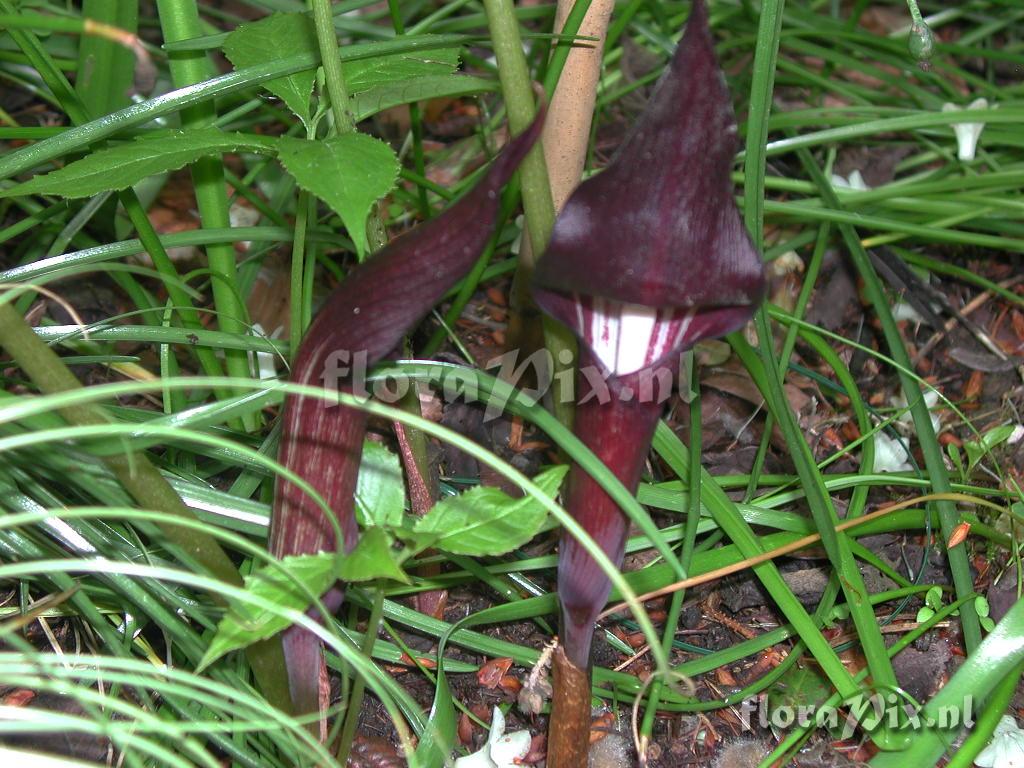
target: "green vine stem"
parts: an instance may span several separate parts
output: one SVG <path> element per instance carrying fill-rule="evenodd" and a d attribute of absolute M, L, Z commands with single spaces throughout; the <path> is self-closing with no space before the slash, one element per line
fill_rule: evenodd
<path fill-rule="evenodd" d="M 0 305 L 0 346 L 4 347 L 42 393 L 51 394 L 76 390 L 83 387 L 54 351 L 40 339 L 11 305 L 6 302 Z M 103 462 L 142 508 L 162 512 L 172 519 L 196 519 L 193 514 L 157 469 L 143 454 L 130 452 L 120 455 L 102 457 Z M 158 526 L 166 538 L 217 579 L 234 586 L 242 586 L 242 579 L 228 556 L 213 538 L 199 531 L 167 522 Z M 271 704 L 286 712 L 290 712 L 290 697 L 284 671 L 283 653 L 279 641 L 266 641 L 248 648 L 247 656 L 260 689 Z M 73 426 L 107 425 L 111 421 L 100 407 L 88 405 L 72 405 L 61 410 L 62 416 Z M 224 599 L 214 593 L 213 598 L 223 605 Z"/>
<path fill-rule="evenodd" d="M 341 65 L 340 52 L 336 33 L 334 27 L 331 0 L 310 0 L 325 79 L 336 133 L 340 135 L 355 132 L 356 128 L 349 106 L 349 95 Z M 367 236 L 371 251 L 375 251 L 387 244 L 387 233 L 383 222 L 375 206 L 367 219 Z"/>
<path fill-rule="evenodd" d="M 248 334 L 247 309 L 238 291 L 237 267 L 235 249 L 229 244 L 207 245 L 206 252 L 212 278 L 211 285 L 219 328 L 225 332 L 243 335 Z M 230 218 L 223 164 L 219 156 L 198 159 L 192 166 L 192 176 L 201 223 L 204 228 L 230 227 Z M 165 41 L 169 43 L 200 36 L 204 33 L 195 0 L 158 0 L 157 7 Z M 182 88 L 200 83 L 215 76 L 212 64 L 205 51 L 169 53 L 169 66 L 174 87 Z M 210 126 L 216 118 L 215 102 L 204 102 L 181 110 L 182 126 L 189 128 Z M 233 377 L 243 379 L 252 377 L 247 354 L 236 350 L 224 350 L 227 373 Z M 252 432 L 257 426 L 257 417 L 250 415 L 242 419 L 246 429 Z"/>
<path fill-rule="evenodd" d="M 555 412 L 562 424 L 569 425 L 572 420 L 572 399 L 563 394 L 563 383 L 568 384 L 567 377 L 557 377 L 557 372 L 575 360 L 575 343 L 566 329 L 541 316 L 530 297 L 530 284 L 535 258 L 546 249 L 554 224 L 555 212 L 542 142 L 538 141 L 520 166 L 519 176 L 526 221 L 524 239 L 529 242 L 529 249 L 523 249 L 514 280 L 511 305 L 514 315 L 510 322 L 509 341 L 523 352 L 531 352 L 530 347 L 539 347 L 539 340 L 531 340 L 530 326 L 543 323 L 544 344 L 552 357 L 556 374 L 552 388 Z M 536 116 L 535 96 L 512 0 L 483 0 L 499 72 L 511 133 L 517 134 L 525 130 Z M 522 322 L 522 329 L 516 330 L 512 324 L 513 319 Z"/>

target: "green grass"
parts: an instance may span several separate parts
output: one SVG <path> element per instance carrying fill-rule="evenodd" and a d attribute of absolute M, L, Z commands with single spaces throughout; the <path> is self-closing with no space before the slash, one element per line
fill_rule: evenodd
<path fill-rule="evenodd" d="M 531 78 L 553 90 L 566 47 L 545 65 L 554 6 L 519 8 L 500 1 L 426 2 L 246 0 L 253 18 L 277 11 L 314 11 L 313 48 L 283 46 L 258 64 L 218 72 L 210 55 L 244 19 L 193 0 L 160 0 L 158 19 L 139 21 L 135 2 L 33 3 L 0 0 L 0 87 L 58 115 L 57 126 L 0 102 L 0 189 L 171 127 L 235 131 L 266 152 L 197 153 L 187 178 L 199 217 L 197 231 L 159 234 L 147 214 L 171 164 L 117 191 L 101 188 L 70 200 L 51 192 L 0 196 L 5 378 L 0 407 L 0 588 L 12 596 L 0 609 L 0 679 L 5 685 L 66 694 L 81 705 L 71 714 L 23 707 L 24 722 L 0 709 L 0 733 L 77 731 L 107 736 L 129 765 L 323 765 L 344 764 L 283 706 L 269 651 L 230 654 L 197 672 L 229 603 L 256 599 L 241 579 L 268 561 L 265 543 L 276 465 L 275 412 L 285 388 L 255 378 L 250 354 L 271 351 L 282 373 L 320 296 L 319 286 L 344 277 L 363 239 L 374 249 L 414 221 L 434 216 L 477 177 L 457 167 L 459 181 L 439 186 L 424 177 L 445 165 L 448 151 L 431 142 L 424 103 L 446 94 L 481 107 L 475 144 L 482 159 L 506 120 L 519 131 L 532 117 Z M 635 675 L 597 667 L 596 692 L 626 709 L 639 696 L 641 735 L 657 736 L 660 712 L 707 712 L 759 694 L 809 658 L 818 664 L 836 701 L 894 682 L 890 657 L 941 620 L 959 622 L 969 659 L 929 708 L 970 692 L 986 704 L 959 760 L 981 749 L 1010 699 L 1024 650 L 1019 604 L 988 639 L 975 610 L 970 554 L 1013 563 L 1022 494 L 992 454 L 981 459 L 992 475 L 951 473 L 920 393 L 932 387 L 914 369 L 891 309 L 897 299 L 875 273 L 869 250 L 885 244 L 908 263 L 1020 311 L 1024 298 L 971 269 L 968 259 L 1021 267 L 1024 92 L 1001 68 L 1024 66 L 1024 46 L 1015 29 L 1024 13 L 995 0 L 920 5 L 940 39 L 929 71 L 920 70 L 906 49 L 911 13 L 898 2 L 884 6 L 905 19 L 886 36 L 869 32 L 837 2 L 711 2 L 711 21 L 739 115 L 743 145 L 733 176 L 748 227 L 769 259 L 795 249 L 807 265 L 792 309 L 766 304 L 754 324 L 756 335 L 728 339 L 784 440 L 793 474 L 765 473 L 766 437 L 750 474 L 713 477 L 699 465 L 700 399 L 691 402 L 692 428 L 684 440 L 662 424 L 652 448 L 665 475 L 646 478 L 634 499 L 547 410 L 481 370 L 403 362 L 380 370 L 436 383 L 440 371 L 495 395 L 601 481 L 636 525 L 629 552 L 652 552 L 650 566 L 615 577 L 615 602 L 750 558 L 817 531 L 833 577 L 818 606 L 806 612 L 771 561 L 754 567 L 783 624 L 732 647 L 682 658 L 673 630 L 684 596 L 676 592 L 664 627 L 635 610 L 659 684 L 645 688 Z M 332 728 L 350 740 L 363 690 L 384 705 L 401 738 L 430 745 L 464 707 L 447 678 L 477 669 L 452 647 L 477 659 L 507 656 L 529 669 L 541 649 L 505 641 L 493 629 L 530 619 L 545 627 L 555 611 L 554 555 L 473 558 L 439 552 L 405 562 L 409 584 L 383 579 L 351 586 L 344 611 L 323 627 L 285 603 L 258 604 L 321 633 L 344 696 L 330 713 Z M 374 130 L 380 107 L 411 100 L 409 132 L 392 141 L 403 167 L 396 187 L 381 206 L 324 205 L 306 181 L 279 168 L 275 135 L 314 140 Z M 631 94 L 656 80 L 687 17 L 687 3 L 632 0 L 617 6 L 598 98 L 597 130 L 632 119 Z M 857 566 L 875 557 L 858 540 L 886 530 L 936 537 L 954 580 L 941 611 L 887 647 L 880 624 L 898 602 L 924 594 L 931 585 L 909 573 L 892 593 L 868 594 Z M 503 201 L 502 222 L 492 245 L 441 308 L 445 327 L 428 317 L 411 355 L 427 357 L 452 339 L 455 321 L 474 293 L 516 272 L 514 216 L 525 207 L 538 253 L 552 224 L 542 156 L 536 151 Z M 906 392 L 923 466 L 911 473 L 879 473 L 871 435 L 886 418 L 847 366 L 853 350 L 875 357 L 886 381 Z M 851 261 L 864 288 L 865 320 L 881 329 L 878 349 L 805 322 L 830 247 Z M 784 395 L 789 376 L 812 374 L 835 410 L 851 418 L 865 439 L 848 446 L 858 468 L 840 471 L 812 450 Z M 17 319 L 40 297 L 60 297 L 87 280 L 114 288 L 121 310 L 78 330 L 45 313 L 28 342 Z M 288 252 L 292 334 L 280 341 L 252 334 L 247 300 L 269 255 Z M 726 699 L 698 701 L 664 682 L 670 674 L 698 677 L 773 647 L 789 651 L 784 664 Z M 903 150 L 891 182 L 867 191 L 835 189 L 828 180 L 839 151 L 854 147 Z M 407 411 L 371 403 L 370 411 L 456 444 L 539 498 L 557 522 L 572 526 L 561 507 L 500 458 Z M 454 625 L 416 612 L 403 599 L 420 592 L 482 584 L 491 606 Z M 157 92 L 129 101 L 135 54 L 85 30 L 84 18 L 129 29 L 137 24 L 159 77 Z M 426 51 L 456 53 L 485 80 L 457 82 L 423 70 L 373 79 L 382 57 Z M 880 764 L 929 764 L 951 754 L 949 733 L 879 733 Z M 306 125 L 264 87 L 310 72 L 322 55 L 329 61 Z M 441 666 L 392 677 L 383 667 L 402 662 L 405 631 L 437 639 Z M 838 534 L 836 504 L 856 518 L 882 502 L 927 494 L 941 497 Z M 839 620 L 854 635 L 867 667 L 846 669 L 822 629 Z M 953 123 L 985 121 L 975 160 L 959 161 Z M 632 82 L 622 74 L 626 40 L 652 57 L 654 71 Z M 74 388 L 70 372 L 32 340 L 39 339 L 68 363 L 121 383 Z M 25 629 L 58 622 L 68 630 L 53 648 L 26 638 Z M 255 225 L 231 226 L 228 211 L 241 198 L 257 209 Z M 430 713 L 413 698 L 411 676 L 425 676 L 436 695 Z M 203 260 L 193 269 L 171 260 L 170 248 L 200 246 Z M 947 551 L 942 543 L 961 520 L 973 523 L 969 542 Z M 943 113 L 942 103 L 967 104 L 982 95 L 998 109 Z M 812 734 L 797 729 L 780 742 L 775 755 L 790 754 Z M 420 748 L 411 762 L 436 767 L 448 749 Z M 951 492 L 994 503 L 1004 511 L 954 502 Z M 121 381 L 131 364 L 148 370 L 148 382 Z M 967 433 L 985 428 L 945 402 Z M 424 562 L 444 565 L 436 575 L 416 575 Z M 365 233 L 343 226 L 370 213 Z M 608 631 L 613 648 L 633 652 Z"/>

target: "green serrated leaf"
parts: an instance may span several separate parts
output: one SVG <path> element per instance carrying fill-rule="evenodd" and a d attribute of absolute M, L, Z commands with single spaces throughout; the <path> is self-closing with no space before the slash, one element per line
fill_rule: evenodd
<path fill-rule="evenodd" d="M 128 143 L 97 151 L 60 169 L 0 192 L 0 198 L 30 194 L 46 194 L 69 198 L 89 197 L 107 191 L 115 191 L 127 188 L 150 176 L 179 169 L 204 156 L 236 152 L 272 154 L 276 149 L 276 139 L 225 132 L 212 128 L 182 130 L 161 130 Z"/>
<path fill-rule="evenodd" d="M 495 80 L 466 75 L 450 74 L 446 75 L 420 77 L 404 80 L 387 82 L 362 91 L 354 95 L 352 102 L 352 112 L 357 120 L 362 120 L 391 107 L 438 98 L 460 97 L 499 90 L 499 83 Z"/>
<path fill-rule="evenodd" d="M 261 20 L 239 26 L 226 39 L 222 50 L 236 69 L 267 63 L 301 53 L 317 54 L 319 50 L 313 20 L 308 13 L 276 13 Z M 310 102 L 316 71 L 312 69 L 268 81 L 262 86 L 281 99 L 308 127 L 310 120 Z"/>
<path fill-rule="evenodd" d="M 451 553 L 478 556 L 504 554 L 526 543 L 541 529 L 547 518 L 547 510 L 531 496 L 515 499 L 496 488 L 480 486 L 454 497 L 442 500 L 416 524 L 415 532 L 435 534 L 438 538 L 436 546 Z M 546 494 L 554 496 L 569 468 L 565 465 L 549 468 L 532 479 Z"/>
<path fill-rule="evenodd" d="M 305 611 L 312 603 L 307 594 L 322 595 L 339 579 L 352 582 L 385 578 L 409 584 L 409 580 L 397 562 L 403 554 L 392 550 L 388 536 L 382 528 L 373 527 L 364 533 L 356 547 L 350 554 L 340 557 L 333 553 L 287 556 L 279 562 L 288 572 L 267 564 L 245 578 L 245 588 L 252 595 L 286 609 Z M 288 627 L 290 623 L 285 617 L 247 601 L 231 600 L 227 613 L 219 623 L 214 637 L 200 663 L 201 670 L 226 654 L 271 637 Z"/>
<path fill-rule="evenodd" d="M 284 137 L 279 140 L 279 158 L 284 166 L 302 188 L 323 200 L 339 215 L 356 247 L 360 260 L 367 253 L 366 218 L 373 204 L 392 189 L 399 170 L 399 163 L 393 151 L 385 143 L 364 134 L 352 133 L 317 141 L 310 141 Z"/>
<path fill-rule="evenodd" d="M 347 88 L 350 94 L 356 94 L 374 87 L 417 78 L 450 75 L 459 67 L 459 50 L 453 47 L 446 47 L 347 61 L 342 63 L 342 70 Z"/>
<path fill-rule="evenodd" d="M 376 441 L 365 441 L 360 466 L 355 494 L 355 513 L 359 525 L 364 528 L 373 526 L 396 527 L 401 525 L 405 508 L 405 488 L 400 460 L 398 456 Z"/>
<path fill-rule="evenodd" d="M 373 527 L 366 530 L 361 537 L 355 549 L 348 555 L 341 559 L 338 577 L 345 581 L 355 582 L 379 579 L 389 579 L 410 584 L 409 578 L 400 567 L 396 559 L 401 555 L 392 549 L 389 537 L 382 528 Z"/>
<path fill-rule="evenodd" d="M 300 584 L 305 586 L 311 594 L 322 595 L 337 578 L 335 574 L 336 556 L 332 553 L 319 553 L 312 555 L 285 556 L 279 563 L 289 572 L 284 574 L 279 567 L 263 566 L 245 578 L 245 587 L 248 592 L 282 607 L 302 611 L 311 604 Z M 287 627 L 290 623 L 286 618 L 246 601 L 230 601 L 228 613 L 220 621 L 215 635 L 200 663 L 199 671 L 226 654 L 273 636 Z"/>

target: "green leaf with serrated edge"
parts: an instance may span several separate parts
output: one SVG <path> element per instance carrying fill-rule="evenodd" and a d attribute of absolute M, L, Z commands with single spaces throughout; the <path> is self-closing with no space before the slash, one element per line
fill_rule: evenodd
<path fill-rule="evenodd" d="M 339 578 L 345 581 L 354 582 L 378 579 L 389 579 L 405 583 L 410 583 L 408 576 L 402 571 L 397 561 L 403 559 L 403 554 L 392 549 L 390 540 L 383 528 L 372 527 L 364 531 L 355 549 L 340 561 Z"/>
<path fill-rule="evenodd" d="M 322 595 L 337 578 L 335 571 L 337 556 L 333 553 L 319 553 L 312 555 L 288 556 L 279 561 L 293 578 L 289 578 L 278 566 L 266 565 L 245 577 L 245 587 L 248 592 L 282 607 L 303 611 L 311 604 L 296 580 L 302 584 L 314 595 Z M 229 652 L 240 649 L 273 636 L 287 627 L 290 622 L 285 618 L 247 601 L 231 600 L 228 612 L 219 623 L 214 637 L 200 663 L 199 671 Z"/>
<path fill-rule="evenodd" d="M 356 94 L 374 87 L 417 78 L 451 75 L 459 67 L 459 50 L 453 47 L 424 50 L 342 62 L 342 70 L 347 88 L 350 94 Z"/>
<path fill-rule="evenodd" d="M 360 527 L 381 526 L 391 527 L 401 525 L 405 508 L 405 488 L 401 465 L 398 456 L 379 443 L 372 441 L 365 441 L 359 471 L 355 496 L 355 514 Z"/>
<path fill-rule="evenodd" d="M 382 528 L 374 527 L 365 532 L 354 550 L 341 558 L 334 553 L 288 556 L 280 560 L 280 565 L 287 569 L 289 576 L 279 568 L 267 564 L 245 578 L 245 587 L 248 592 L 283 608 L 304 611 L 312 604 L 296 580 L 305 586 L 311 594 L 322 595 L 338 579 L 351 582 L 384 579 L 410 583 L 398 563 L 406 554 L 392 550 L 388 536 Z M 216 633 L 200 664 L 201 670 L 225 654 L 271 637 L 290 626 L 287 619 L 247 601 L 231 600 L 228 612 L 218 625 Z"/>
<path fill-rule="evenodd" d="M 450 75 L 421 77 L 378 85 L 354 95 L 352 102 L 352 111 L 356 120 L 362 120 L 391 107 L 437 98 L 469 96 L 499 90 L 499 81 L 472 76 L 452 74 Z"/>
<path fill-rule="evenodd" d="M 131 186 L 150 176 L 179 169 L 204 156 L 227 153 L 248 152 L 273 155 L 277 147 L 277 139 L 225 132 L 212 128 L 182 130 L 161 130 L 127 143 L 97 151 L 60 169 L 0 192 L 0 198 L 30 194 L 46 194 L 69 198 L 89 197 L 107 191 L 117 191 Z"/>
<path fill-rule="evenodd" d="M 317 141 L 310 141 L 284 137 L 279 140 L 279 159 L 300 187 L 322 199 L 339 215 L 356 247 L 360 260 L 367 253 L 366 218 L 373 204 L 391 190 L 399 170 L 399 163 L 393 151 L 385 143 L 364 134 L 352 133 Z"/>
<path fill-rule="evenodd" d="M 303 53 L 317 54 L 319 50 L 313 20 L 307 13 L 277 13 L 260 20 L 239 26 L 225 40 L 223 51 L 236 69 L 263 64 L 282 58 Z M 263 87 L 282 100 L 308 127 L 310 120 L 310 101 L 316 73 L 315 68 L 264 82 Z"/>
<path fill-rule="evenodd" d="M 548 514 L 546 508 L 532 496 L 515 499 L 496 488 L 481 486 L 441 501 L 417 523 L 415 530 L 419 533 L 432 533 L 438 535 L 437 547 L 455 554 L 478 556 L 504 554 L 528 542 L 543 527 Z M 569 467 L 564 465 L 549 468 L 532 479 L 545 493 L 552 496 L 556 493 Z"/>

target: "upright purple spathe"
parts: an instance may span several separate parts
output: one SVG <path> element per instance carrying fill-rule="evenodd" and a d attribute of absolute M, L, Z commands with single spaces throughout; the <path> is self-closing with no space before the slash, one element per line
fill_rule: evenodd
<path fill-rule="evenodd" d="M 576 432 L 631 491 L 636 489 L 661 407 L 665 383 L 655 371 L 677 371 L 679 355 L 702 339 L 723 335 L 743 327 L 765 293 L 762 261 L 750 241 L 734 201 L 730 172 L 738 145 L 736 125 L 726 84 L 716 59 L 703 0 L 696 0 L 684 35 L 670 65 L 644 111 L 609 167 L 578 187 L 558 217 L 549 247 L 538 263 L 534 278 L 535 297 L 542 309 L 575 331 L 582 343 L 581 368 L 591 364 L 607 376 L 611 398 L 602 404 L 596 397 L 578 405 Z M 570 662 L 583 669 L 588 664 L 592 626 L 609 594 L 611 584 L 573 538 L 562 537 L 559 568 L 563 648 Z M 566 507 L 614 561 L 621 563 L 628 525 L 619 508 L 583 470 L 573 467 Z"/>

